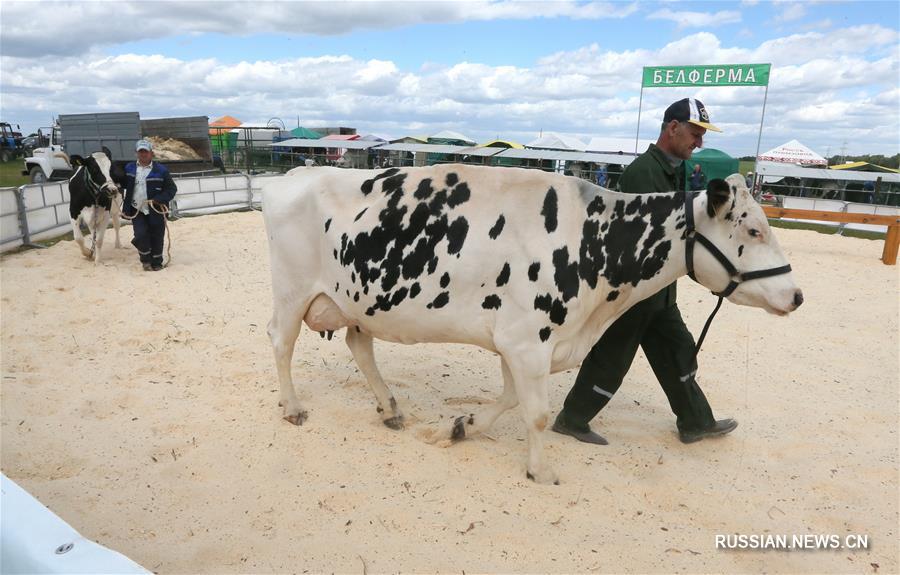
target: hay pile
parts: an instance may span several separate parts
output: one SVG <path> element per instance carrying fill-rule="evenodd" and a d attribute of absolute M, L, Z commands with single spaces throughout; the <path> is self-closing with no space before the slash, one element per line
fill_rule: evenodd
<path fill-rule="evenodd" d="M 202 157 L 192 148 L 184 142 L 176 139 L 161 137 L 151 136 L 146 138 L 152 143 L 154 152 L 154 157 L 161 161 L 202 160 Z"/>

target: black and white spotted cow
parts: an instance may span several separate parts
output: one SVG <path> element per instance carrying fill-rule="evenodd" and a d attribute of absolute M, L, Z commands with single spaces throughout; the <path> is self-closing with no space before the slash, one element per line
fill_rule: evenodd
<path fill-rule="evenodd" d="M 85 158 L 72 156 L 72 165 L 78 167 L 68 182 L 70 200 L 69 209 L 74 239 L 85 257 L 99 264 L 102 245 L 106 230 L 111 218 L 115 233 L 115 248 L 121 248 L 119 235 L 121 206 L 118 197 L 121 192 L 120 184 L 124 178 L 124 171 L 117 163 L 114 167 L 109 150 L 102 152 L 95 152 Z M 92 237 L 92 244 L 89 250 L 86 246 L 80 223 L 85 222 Z"/>
<path fill-rule="evenodd" d="M 373 171 L 305 167 L 264 183 L 264 214 L 270 250 L 275 313 L 268 327 L 275 355 L 285 419 L 299 425 L 308 417 L 294 390 L 290 368 L 294 345 L 304 320 L 313 331 L 332 331 L 347 327 L 346 343 L 374 392 L 385 425 L 401 428 L 403 415 L 379 373 L 373 355 L 373 338 L 402 343 L 449 342 L 473 344 L 499 354 L 505 389 L 497 402 L 474 414 L 458 417 L 451 429 L 440 430 L 434 438 L 447 443 L 488 429 L 502 412 L 520 404 L 530 443 L 526 474 L 539 482 L 556 482 L 556 476 L 542 455 L 542 434 L 549 417 L 548 374 L 576 367 L 608 326 L 632 306 L 686 273 L 686 193 L 627 195 L 601 188 L 583 180 L 534 170 L 454 165 Z M 745 188 L 719 181 L 719 189 L 698 195 L 690 206 L 697 227 L 739 270 L 750 271 L 787 264 L 763 212 Z M 787 315 L 803 301 L 787 267 L 779 275 L 740 284 L 728 298 L 736 303 L 760 307 L 774 314 Z M 697 279 L 707 287 L 720 291 L 731 279 L 720 262 L 698 244 L 693 259 Z"/>

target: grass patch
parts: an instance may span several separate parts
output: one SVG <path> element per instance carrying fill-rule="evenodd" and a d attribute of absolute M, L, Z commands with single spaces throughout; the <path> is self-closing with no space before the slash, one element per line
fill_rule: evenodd
<path fill-rule="evenodd" d="M 0 187 L 16 187 L 30 183 L 28 176 L 21 175 L 21 170 L 24 169 L 24 162 L 20 157 L 9 161 L 0 163 Z"/>
<path fill-rule="evenodd" d="M 808 230 L 829 235 L 835 235 L 838 231 L 838 227 L 819 224 L 801 222 L 785 221 L 778 219 L 769 219 L 770 225 L 775 228 Z M 843 229 L 840 235 L 847 237 L 851 237 L 872 240 L 884 240 L 886 235 L 885 233 L 848 229 Z"/>

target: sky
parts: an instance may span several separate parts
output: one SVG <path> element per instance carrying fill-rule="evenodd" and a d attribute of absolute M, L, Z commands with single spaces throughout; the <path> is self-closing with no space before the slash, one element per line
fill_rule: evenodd
<path fill-rule="evenodd" d="M 526 143 L 549 131 L 568 134 L 587 142 L 592 136 L 636 138 L 640 111 L 640 138 L 655 140 L 665 107 L 684 96 L 701 99 L 721 134 L 708 133 L 703 145 L 739 156 L 755 154 L 762 120 L 760 153 L 795 138 L 823 156 L 900 153 L 900 3 L 845 1 L 640 1 L 390 1 L 250 2 L 157 1 L 27 2 L 4 0 L 0 5 L 0 117 L 30 133 L 60 114 L 138 110 L 142 118 L 206 115 L 212 120 L 226 114 L 257 125 L 278 118 L 288 127 L 346 126 L 392 138 L 454 130 L 480 142 L 498 138 Z M 771 63 L 768 94 L 765 87 L 640 88 L 643 66 Z"/>

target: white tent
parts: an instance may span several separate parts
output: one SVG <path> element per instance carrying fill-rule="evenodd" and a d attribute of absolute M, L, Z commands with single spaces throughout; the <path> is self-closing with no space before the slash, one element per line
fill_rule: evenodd
<path fill-rule="evenodd" d="M 576 137 L 552 132 L 547 132 L 542 136 L 526 144 L 526 148 L 539 149 L 565 150 L 576 151 L 585 151 L 587 146 Z"/>
<path fill-rule="evenodd" d="M 607 137 L 592 137 L 585 151 L 616 154 L 620 153 L 635 154 L 635 140 L 631 138 Z M 637 154 L 641 154 L 646 151 L 651 143 L 655 143 L 651 140 L 641 139 L 637 143 Z"/>
<path fill-rule="evenodd" d="M 470 138 L 458 132 L 453 131 L 449 130 L 444 130 L 430 136 L 429 135 L 429 139 L 450 140 L 457 140 L 465 142 L 473 146 L 477 143 Z"/>
<path fill-rule="evenodd" d="M 796 140 L 791 141 L 770 150 L 758 156 L 757 161 L 765 161 L 796 164 L 806 166 L 827 166 L 827 160 Z"/>

